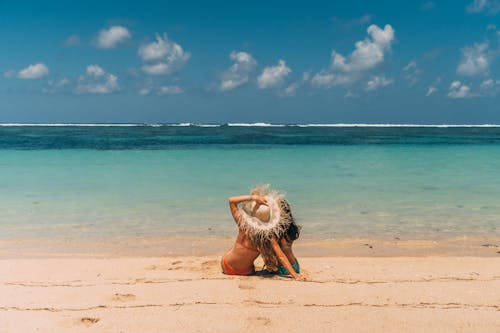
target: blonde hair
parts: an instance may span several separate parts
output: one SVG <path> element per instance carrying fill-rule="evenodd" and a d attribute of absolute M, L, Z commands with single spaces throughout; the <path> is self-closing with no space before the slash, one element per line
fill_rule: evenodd
<path fill-rule="evenodd" d="M 256 184 L 250 191 L 250 195 L 254 195 L 263 196 L 261 197 L 268 195 L 270 192 L 269 187 L 270 189 L 270 184 Z M 249 213 L 251 210 L 251 203 L 247 201 L 248 202 L 243 203 L 242 208 Z"/>
<path fill-rule="evenodd" d="M 265 195 L 269 194 L 270 190 L 270 184 L 256 184 L 253 189 L 250 190 L 250 194 L 253 195 L 265 196 Z"/>

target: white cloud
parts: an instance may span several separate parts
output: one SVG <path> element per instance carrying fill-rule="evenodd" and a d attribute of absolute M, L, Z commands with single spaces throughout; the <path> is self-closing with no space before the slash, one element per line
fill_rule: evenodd
<path fill-rule="evenodd" d="M 409 81 L 410 85 L 414 85 L 419 81 L 421 72 L 415 60 L 411 60 L 403 69 L 404 76 L 407 81 Z"/>
<path fill-rule="evenodd" d="M 350 19 L 346 19 L 338 17 L 335 16 L 331 18 L 332 22 L 333 22 L 345 28 L 350 28 L 370 23 L 372 21 L 373 17 L 372 15 L 368 14 L 364 14 L 364 15 Z"/>
<path fill-rule="evenodd" d="M 429 97 L 435 94 L 442 89 L 443 89 L 443 79 L 442 77 L 438 77 L 432 82 L 433 83 L 429 85 L 425 96 Z"/>
<path fill-rule="evenodd" d="M 476 13 L 481 12 L 484 8 L 485 10 L 486 4 L 489 2 L 486 0 L 475 0 L 466 7 L 466 11 L 470 13 Z"/>
<path fill-rule="evenodd" d="M 66 88 L 66 90 L 71 83 L 70 79 L 65 78 L 63 78 L 59 80 L 49 80 L 47 83 L 47 87 L 42 89 L 44 93 L 49 93 L 54 94 L 52 93 L 57 93 Z"/>
<path fill-rule="evenodd" d="M 466 76 L 486 75 L 489 73 L 489 69 L 491 61 L 491 57 L 488 53 L 489 44 L 485 43 L 477 43 L 472 46 L 466 47 L 462 49 L 462 58 L 459 64 L 457 69 L 457 73 Z"/>
<path fill-rule="evenodd" d="M 298 82 L 294 82 L 285 88 L 282 94 L 284 96 L 295 96 L 298 89 L 300 85 Z"/>
<path fill-rule="evenodd" d="M 311 84 L 327 88 L 337 85 L 346 85 L 354 83 L 358 79 L 360 75 L 356 73 L 350 74 L 343 74 L 335 73 L 328 69 L 324 69 L 319 72 L 313 76 L 311 80 Z"/>
<path fill-rule="evenodd" d="M 466 8 L 467 13 L 479 13 L 483 12 L 487 14 L 495 14 L 499 12 L 500 10 L 500 1 L 496 0 L 475 0 L 469 4 Z"/>
<path fill-rule="evenodd" d="M 147 74 L 152 75 L 160 75 L 167 74 L 172 72 L 172 68 L 166 63 L 160 62 L 161 63 L 150 64 L 146 64 L 142 66 L 143 71 Z"/>
<path fill-rule="evenodd" d="M 191 55 L 189 52 L 185 52 L 181 46 L 168 38 L 167 33 L 162 36 L 158 34 L 156 36 L 156 41 L 140 46 L 138 53 L 139 57 L 146 63 L 142 66 L 142 70 L 147 74 L 152 75 L 164 75 L 173 73 L 181 69 L 185 63 L 189 60 Z"/>
<path fill-rule="evenodd" d="M 384 58 L 385 52 L 389 50 L 394 38 L 394 30 L 390 25 L 386 25 L 382 31 L 377 25 L 372 25 L 367 28 L 367 31 L 371 38 L 367 38 L 362 41 L 355 42 L 355 49 L 347 59 L 342 55 L 334 50 L 332 53 L 332 69 L 347 72 L 354 72 L 368 70 L 373 68 L 383 62 Z"/>
<path fill-rule="evenodd" d="M 17 78 L 22 79 L 38 79 L 43 77 L 49 74 L 49 69 L 45 64 L 41 63 L 37 63 L 37 64 L 30 65 L 27 67 L 21 70 L 17 73 Z"/>
<path fill-rule="evenodd" d="M 500 81 L 498 80 L 494 80 L 490 78 L 484 80 L 481 85 L 481 89 L 485 89 L 488 90 L 492 88 L 496 87 L 500 85 Z"/>
<path fill-rule="evenodd" d="M 98 47 L 104 49 L 109 49 L 113 48 L 131 37 L 130 31 L 126 28 L 122 26 L 113 26 L 109 28 L 101 30 L 98 35 L 96 41 Z"/>
<path fill-rule="evenodd" d="M 311 75 L 310 71 L 307 71 L 303 73 L 302 78 L 302 82 L 304 83 L 308 81 Z"/>
<path fill-rule="evenodd" d="M 435 8 L 435 3 L 432 1 L 428 1 L 424 3 L 420 8 L 421 10 L 426 11 L 430 10 L 434 8 Z"/>
<path fill-rule="evenodd" d="M 429 86 L 427 91 L 426 96 L 430 96 L 437 92 L 439 90 L 434 86 Z"/>
<path fill-rule="evenodd" d="M 491 78 L 483 80 L 483 81 L 480 86 L 481 93 L 486 96 L 495 97 L 499 92 L 500 94 L 500 80 L 496 80 Z"/>
<path fill-rule="evenodd" d="M 366 86 L 366 90 L 371 91 L 373 91 L 379 89 L 379 88 L 387 86 L 393 83 L 395 81 L 391 78 L 386 78 L 385 76 L 381 75 L 379 76 L 372 76 L 370 80 L 367 82 Z"/>
<path fill-rule="evenodd" d="M 447 96 L 453 98 L 460 98 L 483 97 L 493 97 L 497 96 L 500 92 L 500 80 L 495 79 L 491 78 L 488 78 L 483 80 L 479 88 L 479 91 L 475 93 L 471 91 L 470 87 L 464 84 L 459 81 L 453 81 L 449 87 L 449 91 Z"/>
<path fill-rule="evenodd" d="M 289 84 L 286 88 L 279 92 L 279 95 L 283 97 L 288 97 L 295 96 L 299 88 L 306 83 L 307 83 L 310 77 L 310 72 L 306 71 L 308 72 L 303 72 L 301 80 L 298 80 Z"/>
<path fill-rule="evenodd" d="M 162 96 L 165 95 L 175 95 L 183 93 L 184 91 L 182 88 L 176 85 L 173 85 L 169 86 L 162 86 L 158 89 L 157 94 L 158 95 Z"/>
<path fill-rule="evenodd" d="M 350 89 L 349 89 L 344 96 L 344 98 L 358 98 L 359 96 L 354 92 Z"/>
<path fill-rule="evenodd" d="M 98 65 L 88 65 L 85 74 L 81 75 L 78 79 L 78 83 L 76 88 L 76 92 L 80 94 L 86 93 L 97 94 L 106 94 L 118 91 L 120 88 L 118 84 L 118 77 L 112 74 L 107 72 Z"/>
<path fill-rule="evenodd" d="M 49 81 L 49 85 L 50 84 L 56 87 L 60 87 L 65 86 L 71 83 L 69 79 L 65 78 L 62 79 L 58 81 Z"/>
<path fill-rule="evenodd" d="M 66 39 L 64 44 L 67 46 L 75 46 L 73 47 L 81 46 L 81 41 L 79 36 L 75 34 L 74 34 L 72 35 L 71 35 Z"/>
<path fill-rule="evenodd" d="M 406 72 L 411 70 L 417 68 L 417 65 L 415 60 L 413 60 L 409 62 L 402 70 Z"/>
<path fill-rule="evenodd" d="M 184 89 L 180 86 L 175 84 L 163 85 L 159 85 L 153 80 L 147 80 L 144 85 L 140 88 L 138 92 L 141 96 L 145 96 L 155 94 L 159 96 L 172 95 L 176 95 L 184 93 Z"/>
<path fill-rule="evenodd" d="M 16 71 L 12 70 L 7 70 L 9 71 L 4 72 L 4 77 L 8 79 L 12 78 L 16 76 Z"/>
<path fill-rule="evenodd" d="M 291 72 L 291 69 L 286 65 L 285 61 L 280 59 L 277 66 L 273 66 L 265 67 L 260 75 L 258 76 L 257 81 L 258 86 L 262 89 L 275 88 L 281 86 L 286 78 Z"/>
<path fill-rule="evenodd" d="M 240 52 L 232 51 L 230 54 L 230 59 L 234 62 L 228 70 L 224 71 L 221 75 L 221 81 L 218 86 L 219 90 L 226 91 L 234 89 L 248 82 L 249 78 L 249 74 L 254 70 L 257 64 L 255 60 L 252 55 L 246 52 Z"/>
<path fill-rule="evenodd" d="M 145 96 L 150 94 L 152 90 L 152 89 L 148 87 L 144 87 L 139 90 L 139 93 L 141 96 Z"/>
<path fill-rule="evenodd" d="M 157 34 L 156 37 L 156 42 L 152 42 L 141 46 L 138 51 L 138 53 L 142 60 L 146 61 L 159 60 L 165 57 L 169 52 L 169 48 L 176 48 L 168 39 L 166 34 L 164 38 Z"/>
<path fill-rule="evenodd" d="M 463 84 L 459 81 L 453 81 L 450 86 L 449 89 L 447 96 L 451 98 L 468 98 L 476 96 L 471 92 L 471 91 L 470 87 L 464 84 Z"/>
<path fill-rule="evenodd" d="M 100 66 L 96 65 L 88 65 L 86 69 L 86 74 L 89 76 L 94 76 L 96 77 L 101 76 L 105 74 L 105 72 Z"/>
<path fill-rule="evenodd" d="M 361 41 L 355 42 L 355 49 L 350 55 L 346 57 L 334 50 L 331 55 L 332 59 L 330 68 L 322 70 L 312 78 L 311 83 L 319 86 L 330 87 L 334 85 L 343 85 L 352 83 L 356 81 L 361 77 L 363 72 L 370 70 L 381 64 L 384 60 L 386 53 L 390 51 L 391 44 L 394 40 L 394 30 L 391 25 L 385 25 L 383 30 L 376 25 L 370 25 L 367 29 L 368 37 Z"/>

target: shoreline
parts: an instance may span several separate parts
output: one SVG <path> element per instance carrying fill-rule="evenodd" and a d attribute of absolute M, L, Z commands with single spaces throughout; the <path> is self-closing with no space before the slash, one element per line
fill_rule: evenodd
<path fill-rule="evenodd" d="M 222 255 L 234 242 L 234 236 L 220 236 L 209 235 L 202 236 L 140 237 L 95 237 L 91 238 L 61 237 L 6 239 L 0 241 L 0 259 L 31 258 L 93 258 L 144 257 L 211 256 Z M 404 238 L 403 236 L 379 238 L 349 238 L 327 239 L 304 238 L 297 241 L 294 245 L 294 250 L 299 257 L 400 257 L 404 256 L 421 257 L 435 256 L 440 257 L 500 257 L 500 236 L 494 235 L 468 235 L 470 236 Z"/>

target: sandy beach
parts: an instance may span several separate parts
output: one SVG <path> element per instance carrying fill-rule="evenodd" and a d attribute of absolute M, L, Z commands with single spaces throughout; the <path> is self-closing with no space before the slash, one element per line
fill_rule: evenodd
<path fill-rule="evenodd" d="M 421 332 L 500 332 L 500 257 L 307 257 L 300 259 L 304 270 L 310 278 L 310 282 L 297 282 L 287 278 L 265 275 L 245 277 L 226 276 L 220 273 L 219 256 L 199 257 L 74 258 L 0 259 L 0 332 L 263 332 Z"/>
<path fill-rule="evenodd" d="M 0 290 L 0 333 L 409 333 L 500 333 L 500 0 L 420 1 L 120 1 L 0 1 Z M 266 271 L 292 272 L 294 278 Z"/>

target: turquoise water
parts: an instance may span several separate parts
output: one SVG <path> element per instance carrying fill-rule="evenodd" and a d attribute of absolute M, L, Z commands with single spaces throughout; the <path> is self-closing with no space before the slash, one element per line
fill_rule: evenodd
<path fill-rule="evenodd" d="M 174 136 L 175 144 L 156 146 L 158 141 L 136 133 L 134 128 L 111 133 L 106 129 L 64 128 L 63 132 L 50 128 L 50 135 L 40 130 L 23 127 L 0 129 L 0 238 L 5 239 L 61 236 L 78 237 L 115 236 L 234 235 L 235 229 L 227 205 L 227 196 L 247 193 L 249 188 L 255 183 L 271 183 L 274 188 L 285 190 L 305 236 L 315 238 L 405 236 L 409 237 L 499 234 L 500 204 L 500 133 L 489 131 L 478 134 L 450 132 L 459 139 L 450 142 L 448 134 L 428 132 L 415 136 L 415 132 L 379 132 L 369 135 L 359 128 L 358 142 L 345 142 L 345 137 L 356 137 L 342 132 L 341 142 L 330 142 L 318 131 L 295 133 L 293 128 L 276 133 L 273 128 L 241 129 L 241 134 L 260 137 L 253 142 L 204 142 L 203 138 L 210 129 L 192 128 L 188 135 L 169 130 L 161 135 L 171 141 Z M 294 142 L 267 143 L 262 141 L 288 138 L 284 133 L 294 137 Z M 77 132 L 80 138 L 94 137 L 91 145 L 72 138 Z M 340 130 L 329 127 L 330 137 Z M 113 150 L 112 140 L 119 142 L 119 148 Z M 147 141 L 138 144 L 133 135 Z M 57 142 L 64 143 L 65 147 L 57 147 Z"/>

